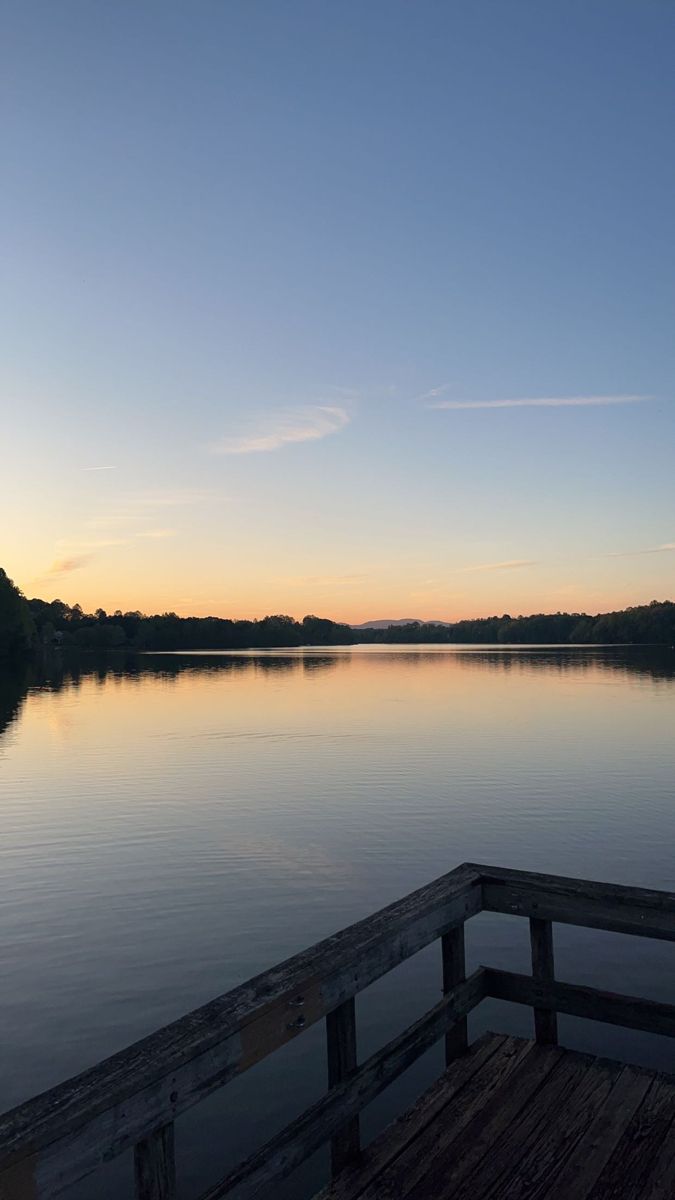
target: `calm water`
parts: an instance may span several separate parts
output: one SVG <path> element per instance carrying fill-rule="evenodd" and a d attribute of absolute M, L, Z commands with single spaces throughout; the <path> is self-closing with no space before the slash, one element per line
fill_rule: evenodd
<path fill-rule="evenodd" d="M 318 939 L 388 903 L 466 859 L 675 890 L 675 650 L 376 647 L 225 655 L 169 655 L 45 667 L 43 671 L 0 677 L 1 1036 L 0 1109 L 58 1081 Z M 195 1194 L 324 1090 L 323 1029 L 316 1028 L 177 1123 L 179 1167 L 186 1195 Z M 557 971 L 562 978 L 673 1001 L 675 991 L 675 947 L 613 935 L 557 927 Z M 439 998 L 439 949 L 435 945 L 364 994 L 358 1001 L 360 1054 L 370 1053 Z M 665 1040 L 562 1018 L 561 1035 L 569 1043 L 675 1071 L 675 1047 Z M 471 961 L 528 970 L 527 922 L 483 914 L 468 926 Z M 364 1124 L 369 1135 L 432 1077 L 439 1064 L 435 1050 L 374 1106 Z M 528 1012 L 496 1003 L 475 1015 L 474 1026 L 529 1032 Z M 123 1159 L 73 1195 L 119 1196 L 130 1165 Z M 299 1197 L 322 1176 L 319 1158 L 289 1185 L 286 1195 Z"/>

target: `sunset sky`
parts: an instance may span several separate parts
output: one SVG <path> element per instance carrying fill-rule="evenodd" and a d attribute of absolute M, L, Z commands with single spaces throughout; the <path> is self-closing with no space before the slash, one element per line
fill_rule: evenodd
<path fill-rule="evenodd" d="M 2 432 L 0 563 L 26 593 L 96 607 L 236 616 L 310 612 L 356 622 L 377 618 L 441 618 L 560 609 L 596 611 L 675 596 L 675 156 L 673 152 L 675 6 L 663 0 L 466 0 L 201 0 L 193 4 L 161 0 L 14 0 L 2 10 L 1 361 Z"/>

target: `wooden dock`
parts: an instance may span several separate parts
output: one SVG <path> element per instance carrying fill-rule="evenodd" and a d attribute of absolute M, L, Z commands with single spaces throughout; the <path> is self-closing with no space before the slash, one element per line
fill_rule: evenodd
<path fill-rule="evenodd" d="M 648 1071 L 517 1038 L 487 1033 L 458 1058 L 412 1109 L 392 1125 L 320 1195 L 320 1200 L 532 1200 L 603 1200 L 611 1198 L 669 1200 L 675 1195 L 675 1083 Z"/>
<path fill-rule="evenodd" d="M 71 1080 L 0 1117 L 0 1200 L 50 1200 L 115 1156 L 132 1150 L 135 1167 L 134 1200 L 176 1200 L 173 1122 L 182 1113 L 322 1019 L 326 1025 L 328 1089 L 323 1097 L 201 1198 L 205 1200 L 250 1200 L 275 1195 L 275 1187 L 323 1144 L 330 1141 L 332 1178 L 320 1200 L 483 1200 L 610 1200 L 663 1200 L 675 1197 L 675 1083 L 662 1075 L 564 1050 L 557 1044 L 557 1011 L 675 1037 L 675 1006 L 555 980 L 552 927 L 554 921 L 675 942 L 675 894 L 465 864 L 435 882 L 220 997 Z M 355 996 L 366 987 L 435 940 L 439 940 L 439 1002 L 417 1022 L 362 1063 L 357 1056 Z M 463 942 L 467 920 L 485 909 L 529 919 L 533 973 L 526 976 L 482 966 L 466 977 Z M 359 1112 L 433 1044 L 444 1038 L 446 1071 L 414 1107 L 367 1147 L 361 1148 Z M 533 1008 L 535 1041 L 489 1034 L 468 1046 L 467 1014 L 489 996 Z"/>

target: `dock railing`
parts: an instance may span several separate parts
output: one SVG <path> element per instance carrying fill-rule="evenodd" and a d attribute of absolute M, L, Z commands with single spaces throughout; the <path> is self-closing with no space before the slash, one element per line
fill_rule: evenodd
<path fill-rule="evenodd" d="M 49 1200 L 111 1158 L 134 1148 L 135 1200 L 176 1200 L 173 1123 L 179 1115 L 323 1019 L 326 1023 L 328 1090 L 322 1098 L 203 1196 L 202 1200 L 249 1200 L 289 1174 L 326 1142 L 330 1142 L 333 1177 L 360 1155 L 359 1112 L 430 1047 L 444 1037 L 447 1064 L 467 1047 L 467 1015 L 487 996 L 533 1007 L 536 1041 L 549 1044 L 557 1042 L 557 1012 L 675 1037 L 675 1006 L 555 980 L 552 925 L 557 922 L 675 941 L 675 894 L 465 863 L 432 883 L 225 994 L 72 1079 L 0 1117 L 0 1200 Z M 355 998 L 362 990 L 437 939 L 441 945 L 439 976 L 442 1000 L 409 1028 L 360 1064 L 357 1060 Z M 484 910 L 529 918 L 532 955 L 532 976 L 481 967 L 466 977 L 464 932 L 466 920 Z"/>

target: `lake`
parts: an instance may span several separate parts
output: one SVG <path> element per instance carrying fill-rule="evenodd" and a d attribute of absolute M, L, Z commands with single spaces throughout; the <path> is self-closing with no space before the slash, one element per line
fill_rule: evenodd
<path fill-rule="evenodd" d="M 328 649 L 60 660 L 0 676 L 0 772 L 2 941 L 0 1109 L 57 1082 L 317 940 L 389 903 L 465 860 L 675 890 L 675 651 L 670 648 L 367 646 Z M 325 1084 L 323 1027 L 318 1026 L 177 1122 L 178 1177 L 188 1197 L 197 1193 L 323 1091 Z M 556 926 L 557 973 L 560 978 L 673 1002 L 675 947 L 658 942 Z M 430 1007 L 440 995 L 440 950 L 436 944 L 366 991 L 357 1001 L 360 1055 L 365 1056 Z M 567 1044 L 674 1071 L 675 1047 L 668 1040 L 562 1017 L 559 1032 Z M 482 913 L 467 926 L 469 962 L 529 971 L 527 921 Z M 368 1136 L 410 1100 L 438 1071 L 439 1052 L 433 1050 L 372 1106 L 363 1122 Z M 531 1013 L 492 1001 L 471 1018 L 471 1026 L 529 1034 Z M 72 1196 L 121 1196 L 131 1168 L 126 1157 L 72 1191 Z M 318 1155 L 282 1194 L 300 1198 L 320 1181 L 325 1159 Z"/>

